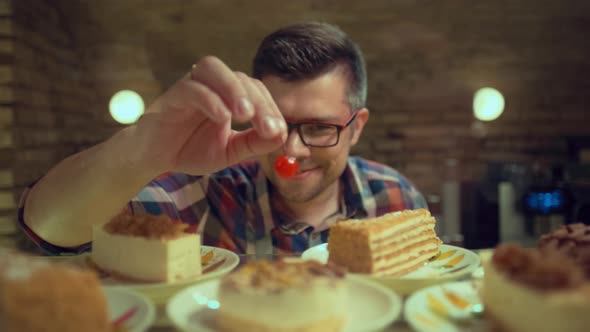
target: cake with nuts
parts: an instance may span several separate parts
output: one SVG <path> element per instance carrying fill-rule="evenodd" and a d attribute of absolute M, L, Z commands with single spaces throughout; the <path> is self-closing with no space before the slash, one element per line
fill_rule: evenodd
<path fill-rule="evenodd" d="M 215 322 L 217 330 L 227 332 L 242 331 L 271 332 L 290 332 L 341 331 L 346 322 L 347 314 L 347 289 L 344 279 L 344 274 L 341 269 L 331 264 L 325 265 L 315 261 L 273 261 L 263 260 L 248 263 L 232 273 L 228 274 L 221 280 L 218 291 L 218 299 L 220 306 L 216 313 Z"/>
<path fill-rule="evenodd" d="M 200 236 L 196 234 L 187 232 L 188 225 L 175 222 L 165 216 L 144 215 L 140 216 L 125 214 L 120 214 L 104 225 L 96 225 L 93 230 L 93 237 L 92 260 L 97 268 L 119 278 L 137 281 L 156 282 L 173 282 L 201 275 Z"/>
<path fill-rule="evenodd" d="M 434 229 L 435 219 L 427 209 L 417 209 L 394 212 L 375 218 L 342 221 L 333 226 L 330 230 L 328 241 L 329 261 L 346 268 L 349 272 L 375 275 L 380 276 L 401 276 L 419 268 L 439 252 L 440 239 L 437 237 Z"/>
<path fill-rule="evenodd" d="M 76 332 L 80 331 L 105 332 L 115 330 L 109 321 L 107 303 L 101 288 L 99 280 L 94 271 L 64 264 L 59 264 L 51 262 L 47 259 L 29 256 L 12 251 L 0 250 L 0 331 L 10 332 L 33 331 L 51 331 Z"/>
<path fill-rule="evenodd" d="M 580 223 L 576 224 L 571 224 L 563 226 L 550 233 L 542 235 L 538 243 L 538 247 L 543 250 L 556 251 L 560 252 L 572 259 L 584 272 L 587 279 L 590 279 L 590 226 Z"/>
<path fill-rule="evenodd" d="M 576 332 L 587 331 L 590 324 L 590 278 L 588 272 L 588 253 L 590 249 L 590 227 L 582 224 L 564 226 L 548 234 L 542 236 L 536 248 L 525 249 L 513 244 L 504 244 L 497 247 L 490 262 L 486 263 L 482 293 L 486 314 L 498 330 L 515 332 L 550 331 L 566 331 Z"/>

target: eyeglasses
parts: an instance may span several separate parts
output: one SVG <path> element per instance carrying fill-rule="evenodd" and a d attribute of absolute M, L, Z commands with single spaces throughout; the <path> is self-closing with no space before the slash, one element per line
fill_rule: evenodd
<path fill-rule="evenodd" d="M 297 129 L 298 134 L 304 145 L 311 147 L 331 147 L 338 144 L 341 131 L 348 127 L 352 123 L 358 113 L 355 110 L 346 121 L 344 125 L 322 123 L 320 122 L 287 122 L 288 132 L 291 133 L 293 129 Z"/>

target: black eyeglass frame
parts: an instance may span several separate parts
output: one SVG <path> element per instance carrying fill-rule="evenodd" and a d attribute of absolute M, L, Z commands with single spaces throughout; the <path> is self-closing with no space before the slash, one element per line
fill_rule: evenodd
<path fill-rule="evenodd" d="M 338 145 L 341 131 L 347 128 L 353 122 L 357 115 L 359 111 L 354 111 L 351 115 L 346 121 L 344 125 L 312 121 L 292 122 L 286 121 L 289 135 L 293 129 L 297 129 L 297 132 L 303 144 L 309 147 L 324 148 L 332 147 Z M 305 140 L 304 136 L 301 130 L 301 126 L 306 125 L 315 125 L 331 126 L 337 128 L 336 139 L 336 143 L 329 145 L 318 145 L 308 144 Z"/>

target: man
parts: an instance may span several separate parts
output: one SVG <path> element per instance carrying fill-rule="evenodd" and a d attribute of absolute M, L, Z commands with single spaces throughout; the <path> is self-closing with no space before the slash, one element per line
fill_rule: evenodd
<path fill-rule="evenodd" d="M 92 225 L 106 222 L 125 207 L 132 213 L 164 214 L 192 225 L 203 237 L 203 244 L 224 247 L 239 253 L 301 252 L 309 247 L 327 241 L 329 227 L 339 220 L 377 216 L 391 211 L 426 207 L 423 196 L 404 178 L 393 169 L 359 158 L 349 157 L 350 148 L 357 143 L 370 114 L 366 107 L 366 76 L 364 60 L 359 48 L 345 33 L 332 25 L 317 23 L 303 23 L 280 29 L 263 39 L 253 62 L 253 78 L 231 70 L 219 59 L 209 56 L 198 61 L 189 72 L 149 106 L 145 115 L 134 125 L 125 128 L 103 143 L 68 158 L 57 165 L 23 195 L 19 217 L 20 227 L 49 254 L 82 252 L 90 248 Z M 298 158 L 299 170 L 295 177 L 281 178 L 273 167 L 274 161 L 280 154 Z M 240 132 L 230 129 L 232 120 L 251 123 L 251 128 Z"/>

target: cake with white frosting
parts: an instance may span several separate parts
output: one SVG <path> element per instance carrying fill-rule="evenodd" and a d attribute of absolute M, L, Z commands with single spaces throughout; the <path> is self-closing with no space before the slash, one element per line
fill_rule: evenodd
<path fill-rule="evenodd" d="M 222 278 L 218 292 L 218 300 L 220 305 L 215 317 L 217 330 L 227 332 L 242 331 L 271 332 L 308 332 L 341 331 L 346 322 L 347 314 L 347 288 L 342 270 L 332 265 L 326 265 L 313 261 L 268 261 L 264 260 L 249 263 Z"/>
<path fill-rule="evenodd" d="M 348 220 L 339 222 L 331 228 L 328 240 L 329 261 L 346 268 L 349 272 L 375 275 L 380 276 L 401 276 L 419 268 L 439 252 L 440 239 L 436 235 L 434 228 L 436 219 L 425 208 L 416 210 L 407 210 L 389 213 L 379 217 L 359 220 Z"/>
<path fill-rule="evenodd" d="M 200 249 L 200 238 L 198 234 L 186 232 L 188 225 L 175 222 L 165 216 L 144 215 L 140 216 L 122 214 L 103 225 L 96 225 L 93 230 L 92 261 L 99 269 L 119 278 L 137 281 L 159 282 L 173 282 L 197 276 L 202 273 Z"/>
<path fill-rule="evenodd" d="M 94 271 L 49 261 L 49 259 L 43 259 L 24 255 L 19 253 L 0 250 L 0 331 L 10 332 L 33 331 L 56 331 L 70 332 L 86 331 L 99 332 L 114 331 L 109 321 L 107 303 L 98 279 Z"/>

